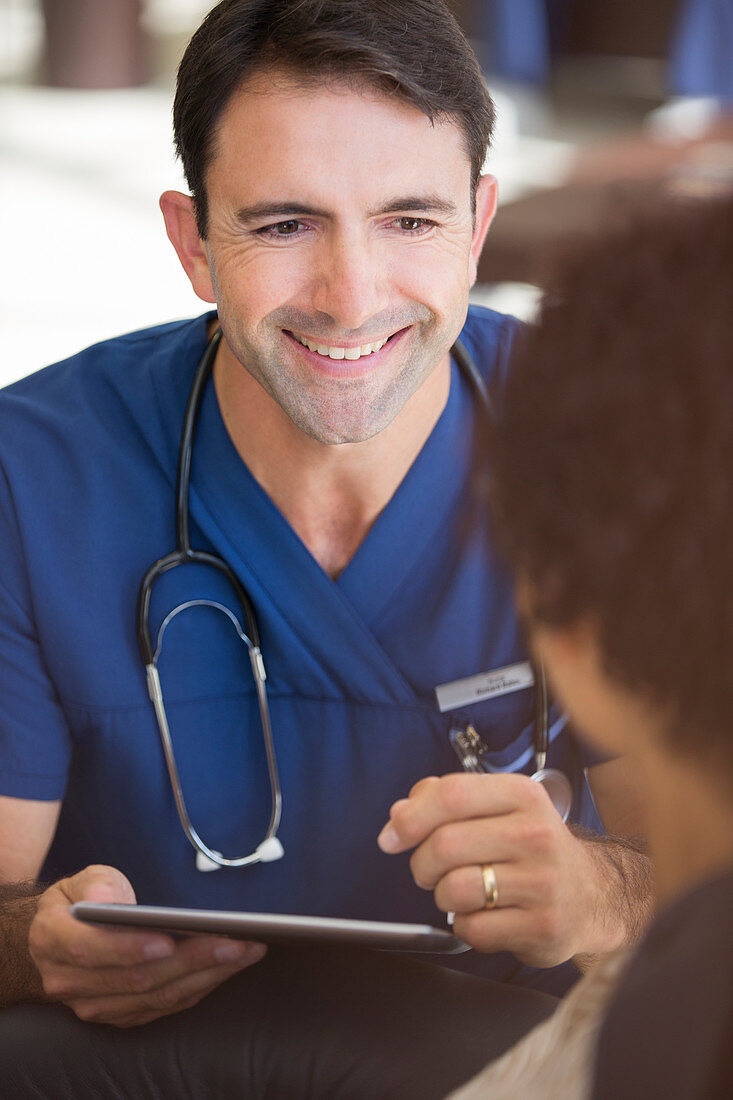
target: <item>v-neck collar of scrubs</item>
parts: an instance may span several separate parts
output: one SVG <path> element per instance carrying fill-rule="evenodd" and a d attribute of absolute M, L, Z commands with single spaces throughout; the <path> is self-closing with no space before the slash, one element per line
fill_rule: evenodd
<path fill-rule="evenodd" d="M 362 693 L 367 685 L 369 701 L 378 695 L 407 704 L 417 703 L 416 694 L 373 633 L 373 626 L 419 561 L 422 550 L 446 523 L 452 523 L 470 466 L 471 430 L 471 394 L 453 362 L 448 401 L 425 445 L 345 570 L 335 582 L 328 576 L 241 459 L 224 424 L 212 379 L 206 385 L 194 439 L 190 504 L 192 519 L 226 558 L 250 592 L 254 602 L 282 615 L 289 632 L 289 646 L 302 642 L 302 652 L 317 662 L 335 690 Z M 452 452 L 451 463 L 445 463 L 446 448 Z M 365 668 L 371 669 L 370 683 L 366 683 Z M 338 660 L 334 662 L 334 647 L 338 645 Z"/>
<path fill-rule="evenodd" d="M 459 502 L 465 498 L 465 481 L 470 475 L 472 440 L 471 392 L 453 359 L 449 394 L 446 405 L 419 454 L 338 580 L 339 587 L 371 626 L 376 625 L 409 575 L 418 568 L 422 551 L 449 525 L 455 523 Z"/>

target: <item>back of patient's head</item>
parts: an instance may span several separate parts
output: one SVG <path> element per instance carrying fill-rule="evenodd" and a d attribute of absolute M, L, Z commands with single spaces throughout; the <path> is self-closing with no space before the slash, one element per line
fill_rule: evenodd
<path fill-rule="evenodd" d="M 514 364 L 500 426 L 490 445 L 493 492 L 507 551 L 533 596 L 533 616 L 545 625 L 566 626 L 589 622 L 597 631 L 606 673 L 665 713 L 668 742 L 699 759 L 733 760 L 733 247 L 733 199 L 672 204 L 584 244 L 565 256 L 549 285 L 538 327 L 530 331 Z"/>

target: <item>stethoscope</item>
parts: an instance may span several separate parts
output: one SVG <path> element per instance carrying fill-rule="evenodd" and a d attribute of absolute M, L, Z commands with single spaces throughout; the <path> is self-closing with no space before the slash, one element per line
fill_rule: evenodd
<path fill-rule="evenodd" d="M 184 831 L 197 853 L 196 864 L 199 870 L 212 870 L 218 867 L 238 867 L 277 860 L 283 856 L 284 850 L 277 833 L 281 817 L 282 797 L 265 684 L 266 672 L 260 646 L 260 637 L 253 605 L 245 589 L 227 562 L 217 555 L 193 549 L 190 544 L 189 523 L 189 494 L 193 439 L 204 389 L 214 363 L 221 336 L 219 328 L 211 337 L 196 369 L 185 411 L 179 446 L 176 491 L 176 520 L 177 548 L 151 565 L 143 577 L 138 593 L 136 622 L 138 643 L 146 672 L 148 691 L 154 708 L 178 815 Z M 226 616 L 247 648 L 256 691 L 265 747 L 271 794 L 271 811 L 265 837 L 253 852 L 244 856 L 228 858 L 206 844 L 201 838 L 190 820 L 177 767 L 157 666 L 166 630 L 175 617 L 193 607 L 210 607 Z M 155 581 L 164 573 L 176 567 L 195 563 L 212 567 L 223 575 L 231 586 L 241 610 L 244 625 L 225 604 L 210 599 L 189 600 L 177 606 L 162 620 L 153 646 L 149 625 L 150 600 Z"/>
<path fill-rule="evenodd" d="M 260 646 L 260 637 L 254 607 L 245 589 L 228 563 L 220 556 L 191 548 L 189 529 L 189 497 L 193 441 L 204 389 L 212 370 L 222 334 L 218 328 L 210 338 L 196 369 L 187 402 L 179 445 L 176 490 L 176 549 L 153 563 L 144 574 L 138 593 L 136 620 L 137 639 L 145 670 L 149 695 L 154 709 L 179 819 L 186 836 L 196 851 L 196 864 L 199 870 L 211 870 L 221 867 L 240 867 L 280 859 L 285 853 L 277 834 L 282 814 L 282 794 L 273 739 L 266 689 L 266 672 Z M 178 615 L 193 607 L 209 607 L 225 615 L 246 647 L 255 684 L 265 749 L 271 794 L 271 811 L 265 837 L 249 855 L 229 858 L 207 845 L 193 826 L 186 805 L 178 770 L 157 666 L 167 628 Z M 157 579 L 171 569 L 190 564 L 209 566 L 221 573 L 230 584 L 242 614 L 242 621 L 225 605 L 215 600 L 199 598 L 180 603 L 161 622 L 154 645 L 148 621 L 152 589 Z M 567 809 L 552 796 L 551 784 L 570 791 L 570 783 L 562 773 L 545 767 L 549 738 L 549 710 L 544 669 L 535 670 L 536 696 L 534 739 L 536 769 L 532 778 L 546 786 L 564 821 L 570 808 L 569 794 Z M 473 359 L 458 340 L 450 351 L 488 416 L 493 416 L 491 399 L 486 385 Z M 473 771 L 487 771 L 480 754 L 485 751 L 472 727 L 468 726 L 455 737 L 451 730 L 451 739 L 465 769 Z"/>

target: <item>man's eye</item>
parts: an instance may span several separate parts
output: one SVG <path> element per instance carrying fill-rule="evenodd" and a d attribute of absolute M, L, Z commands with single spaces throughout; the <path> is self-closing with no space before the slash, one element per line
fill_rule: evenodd
<path fill-rule="evenodd" d="M 288 236 L 294 234 L 300 227 L 300 223 L 297 221 L 293 219 L 278 223 L 273 227 L 277 234 L 283 236 Z"/>
<path fill-rule="evenodd" d="M 260 236 L 281 237 L 285 237 L 294 236 L 303 228 L 301 223 L 295 219 L 290 219 L 262 227 L 257 232 Z"/>
<path fill-rule="evenodd" d="M 433 223 L 424 218 L 403 216 L 398 219 L 398 226 L 404 231 L 410 233 L 417 233 L 426 230 L 431 227 Z"/>

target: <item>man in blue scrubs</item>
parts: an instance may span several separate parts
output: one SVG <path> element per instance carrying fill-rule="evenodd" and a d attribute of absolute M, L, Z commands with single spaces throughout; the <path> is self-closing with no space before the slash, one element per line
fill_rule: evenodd
<path fill-rule="evenodd" d="M 440 713 L 434 688 L 526 659 L 509 586 L 470 476 L 474 432 L 483 413 L 450 353 L 458 335 L 494 389 L 506 366 L 516 322 L 466 305 L 495 205 L 495 181 L 481 174 L 493 112 L 473 56 L 441 0 L 427 0 L 409 17 L 394 0 L 232 0 L 212 10 L 182 61 L 174 115 L 177 143 L 192 194 L 166 193 L 161 201 L 167 232 L 196 291 L 217 312 L 103 343 L 9 388 L 2 397 L 0 644 L 0 872 L 3 895 L 3 1003 L 62 1002 L 23 1010 L 34 1032 L 43 1022 L 162 1026 L 178 1050 L 190 1007 L 264 955 L 261 945 L 97 929 L 74 920 L 68 906 L 78 900 L 132 901 L 429 922 L 441 920 L 430 894 L 415 887 L 405 861 L 388 859 L 375 842 L 391 803 L 424 777 L 457 769 L 448 731 L 471 722 L 487 744 L 490 764 L 512 772 L 533 771 L 532 696 L 526 689 Z M 224 556 L 252 598 L 259 622 L 283 799 L 280 861 L 206 871 L 180 827 L 136 644 L 134 603 L 144 570 L 173 548 L 177 448 L 190 383 L 207 341 L 220 325 L 223 334 L 195 430 L 190 501 L 191 545 Z M 512 773 L 486 782 L 510 781 L 517 812 L 508 827 L 522 885 L 495 931 L 461 965 L 477 974 L 562 993 L 576 973 L 570 963 L 611 949 L 636 933 L 646 908 L 646 862 L 631 843 L 570 832 L 537 785 Z M 271 799 L 255 694 L 243 646 L 223 615 L 197 605 L 170 621 L 158 665 L 190 820 L 209 847 L 230 857 L 254 851 L 266 831 Z M 549 760 L 572 776 L 575 821 L 600 829 L 595 804 L 613 831 L 636 831 L 635 806 L 621 761 L 592 764 L 557 718 Z M 215 571 L 188 565 L 166 573 L 155 586 L 150 612 L 153 632 L 182 601 L 232 598 Z M 529 993 L 518 1005 L 507 1043 L 548 1008 Z M 257 974 L 283 958 L 271 949 L 266 961 L 239 979 L 245 1008 Z M 595 803 L 583 775 L 589 764 Z"/>

